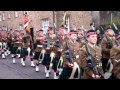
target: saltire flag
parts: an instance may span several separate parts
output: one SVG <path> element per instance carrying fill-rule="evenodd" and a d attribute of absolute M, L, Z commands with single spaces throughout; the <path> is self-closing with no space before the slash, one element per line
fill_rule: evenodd
<path fill-rule="evenodd" d="M 30 33 L 30 21 L 28 15 L 28 13 L 26 11 L 24 14 L 25 17 L 24 22 L 24 28 L 26 31 L 26 32 Z"/>

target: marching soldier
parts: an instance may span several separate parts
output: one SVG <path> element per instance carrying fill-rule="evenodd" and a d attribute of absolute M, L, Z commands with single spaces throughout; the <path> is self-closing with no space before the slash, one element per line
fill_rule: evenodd
<path fill-rule="evenodd" d="M 17 30 L 14 32 L 14 36 L 12 42 L 13 40 L 13 46 L 12 50 L 13 58 L 13 64 L 17 63 L 16 62 L 17 51 L 20 44 L 18 40 L 18 36 L 19 32 Z"/>
<path fill-rule="evenodd" d="M 116 37 L 116 41 L 117 39 L 116 44 L 115 43 L 110 51 L 110 59 L 113 65 L 113 67 L 112 72 L 111 70 L 112 75 L 110 79 L 120 79 L 120 65 L 119 67 L 120 63 L 120 35 L 119 33 Z"/>
<path fill-rule="evenodd" d="M 45 48 L 46 52 L 44 58 L 42 62 L 42 65 L 45 65 L 45 68 L 46 78 L 48 78 L 50 73 L 50 67 L 52 60 L 54 56 L 54 54 L 51 55 L 52 50 L 55 44 L 56 39 L 56 35 L 55 35 L 52 27 L 49 27 L 48 32 L 48 34 L 46 38 L 46 43 L 47 41 L 46 46 L 46 50 Z"/>
<path fill-rule="evenodd" d="M 11 31 L 8 31 L 7 36 L 7 53 L 10 54 L 11 43 L 12 41 L 12 36 L 10 32 Z"/>
<path fill-rule="evenodd" d="M 5 55 L 6 57 L 6 53 L 7 49 L 6 51 L 7 46 L 6 42 L 7 38 L 7 34 L 6 31 L 2 31 L 2 58 L 5 59 L 6 58 Z"/>
<path fill-rule="evenodd" d="M 78 61 L 77 61 L 79 65 L 83 70 L 83 74 L 82 79 L 101 79 L 104 73 L 103 72 L 101 60 L 102 57 L 101 48 L 97 46 L 97 35 L 95 31 L 94 30 L 90 30 L 86 32 L 86 36 L 87 42 L 85 44 L 80 50 L 79 56 L 80 56 Z"/>
<path fill-rule="evenodd" d="M 60 28 L 58 34 L 57 35 L 57 39 L 56 44 L 54 48 L 55 48 L 55 52 L 54 50 L 55 54 L 55 56 L 52 63 L 53 63 L 52 69 L 54 70 L 54 79 L 58 79 L 60 74 L 61 74 L 62 70 L 63 66 L 62 68 L 63 59 L 62 55 L 63 51 L 63 44 L 65 37 L 65 33 L 66 35 L 65 30 L 62 26 L 62 28 Z"/>
<path fill-rule="evenodd" d="M 0 54 L 2 50 L 2 32 L 0 30 Z"/>
<path fill-rule="evenodd" d="M 22 66 L 25 66 L 25 63 L 26 57 L 29 57 L 31 61 L 31 66 L 34 67 L 35 66 L 33 62 L 33 54 L 32 56 L 33 52 L 32 54 L 33 49 L 33 45 L 31 35 L 30 35 L 26 32 L 24 30 L 23 41 L 22 45 L 23 43 L 20 55 L 21 59 Z"/>
<path fill-rule="evenodd" d="M 110 58 L 110 50 L 115 43 L 115 34 L 113 30 L 108 28 L 105 33 L 104 36 L 104 37 L 101 42 L 102 52 L 102 65 L 104 73 L 107 72 L 110 67 L 111 64 L 108 62 Z"/>
<path fill-rule="evenodd" d="M 36 59 L 36 72 L 40 71 L 39 70 L 39 62 L 41 50 L 43 49 L 43 44 L 45 39 L 45 35 L 43 35 L 43 30 L 39 30 L 39 32 L 37 32 L 38 36 L 36 36 L 36 42 L 35 40 L 36 43 L 35 54 L 33 58 L 35 61 Z"/>
<path fill-rule="evenodd" d="M 67 36 L 64 43 L 63 44 L 63 54 L 62 52 L 63 58 L 63 71 L 62 71 L 60 76 L 59 79 L 68 79 L 71 78 L 69 79 L 77 78 L 80 74 L 80 69 L 76 62 L 79 58 L 79 52 L 80 44 L 76 41 L 77 39 L 77 35 L 75 31 L 73 30 L 70 31 L 70 37 L 68 34 Z M 77 73 L 78 71 L 78 75 L 76 74 L 76 70 L 78 70 Z"/>

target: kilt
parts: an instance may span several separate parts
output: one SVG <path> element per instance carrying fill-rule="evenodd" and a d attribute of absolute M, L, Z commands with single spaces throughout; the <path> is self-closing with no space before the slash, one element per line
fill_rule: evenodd
<path fill-rule="evenodd" d="M 8 48 L 10 51 L 11 44 L 12 43 L 7 43 Z"/>
<path fill-rule="evenodd" d="M 34 51 L 37 46 L 37 44 L 34 44 Z"/>
<path fill-rule="evenodd" d="M 58 78 L 61 79 L 69 79 L 70 76 L 72 71 L 72 68 L 66 67 L 64 67 L 62 72 L 61 73 L 60 77 Z"/>
<path fill-rule="evenodd" d="M 57 70 L 57 68 L 60 57 L 55 57 L 52 62 L 53 64 L 52 68 L 53 70 Z"/>
<path fill-rule="evenodd" d="M 21 54 L 20 53 L 21 50 L 18 50 L 17 53 L 17 54 Z"/>
<path fill-rule="evenodd" d="M 49 53 L 46 53 L 42 62 L 42 65 L 50 65 L 51 58 Z"/>
<path fill-rule="evenodd" d="M 13 45 L 14 44 L 10 44 L 10 48 L 9 49 L 11 52 L 11 54 L 13 54 L 12 51 Z"/>
<path fill-rule="evenodd" d="M 17 52 L 18 47 L 12 47 L 12 51 L 11 52 L 12 54 L 16 54 Z"/>
<path fill-rule="evenodd" d="M 33 59 L 38 60 L 39 58 L 40 52 L 35 52 L 35 54 L 33 58 Z"/>
<path fill-rule="evenodd" d="M 22 58 L 27 56 L 28 54 L 27 48 L 22 48 L 21 51 L 20 55 L 21 57 Z"/>

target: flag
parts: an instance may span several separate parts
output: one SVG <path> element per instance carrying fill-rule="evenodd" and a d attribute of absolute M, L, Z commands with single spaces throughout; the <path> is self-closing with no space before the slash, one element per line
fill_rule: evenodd
<path fill-rule="evenodd" d="M 25 16 L 24 23 L 24 28 L 29 34 L 30 32 L 30 21 L 28 15 L 28 13 L 26 11 L 24 15 Z"/>
<path fill-rule="evenodd" d="M 66 15 L 66 11 L 64 11 L 63 20 L 62 24 L 64 25 L 65 23 Z"/>

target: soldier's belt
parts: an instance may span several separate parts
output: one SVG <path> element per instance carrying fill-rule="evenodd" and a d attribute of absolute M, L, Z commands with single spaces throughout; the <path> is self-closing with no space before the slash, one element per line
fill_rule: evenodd
<path fill-rule="evenodd" d="M 19 42 L 14 42 L 17 43 L 21 43 Z"/>
<path fill-rule="evenodd" d="M 102 63 L 99 63 L 95 66 L 97 67 L 101 67 L 102 65 Z"/>
<path fill-rule="evenodd" d="M 118 60 L 115 59 L 116 62 L 120 62 L 120 59 Z"/>
<path fill-rule="evenodd" d="M 41 45 L 37 45 L 37 47 L 44 47 Z"/>

